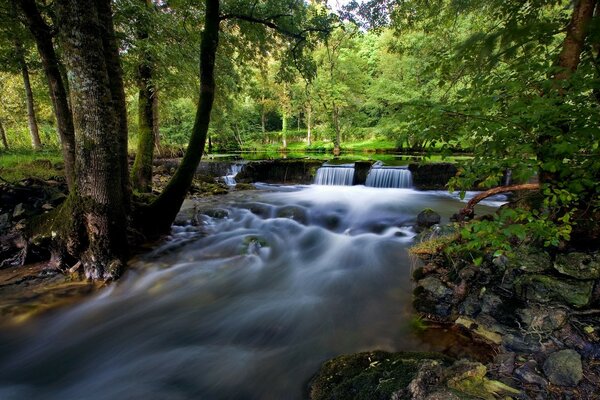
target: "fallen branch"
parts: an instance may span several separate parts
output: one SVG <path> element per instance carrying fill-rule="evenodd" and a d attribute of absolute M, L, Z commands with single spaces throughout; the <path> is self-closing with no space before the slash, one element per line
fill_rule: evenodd
<path fill-rule="evenodd" d="M 530 190 L 539 190 L 539 183 L 528 183 L 524 184 L 519 184 L 506 186 L 502 186 L 490 189 L 479 194 L 473 197 L 467 204 L 464 208 L 459 211 L 458 218 L 459 221 L 463 221 L 467 218 L 472 218 L 474 215 L 474 209 L 475 205 L 486 198 L 497 194 L 515 191 Z"/>

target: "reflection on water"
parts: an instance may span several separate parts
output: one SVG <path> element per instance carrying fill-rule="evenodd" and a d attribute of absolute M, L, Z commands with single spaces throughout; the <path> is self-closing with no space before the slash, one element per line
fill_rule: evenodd
<path fill-rule="evenodd" d="M 313 186 L 224 196 L 200 205 L 205 211 L 199 226 L 175 227 L 172 235 L 153 251 L 133 261 L 130 271 L 116 284 L 80 304 L 0 334 L 0 399 L 301 399 L 303 387 L 322 361 L 335 355 L 371 349 L 414 350 L 426 348 L 409 330 L 411 287 L 409 275 L 412 263 L 405 252 L 413 237 L 410 226 L 419 210 L 429 206 L 447 216 L 458 209 L 459 201 L 441 193 L 396 189 Z"/>

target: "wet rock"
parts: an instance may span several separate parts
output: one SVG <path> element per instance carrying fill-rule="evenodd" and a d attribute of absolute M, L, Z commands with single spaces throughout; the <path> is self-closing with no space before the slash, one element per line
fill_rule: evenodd
<path fill-rule="evenodd" d="M 242 208 L 248 209 L 250 211 L 254 214 L 259 216 L 263 218 L 267 218 L 271 217 L 271 211 L 272 211 L 271 207 L 265 204 L 261 203 L 246 203 L 239 206 Z"/>
<path fill-rule="evenodd" d="M 229 218 L 229 214 L 228 210 L 220 208 L 213 208 L 215 209 L 210 209 L 202 211 L 202 215 L 203 214 L 212 218 L 219 219 Z"/>
<path fill-rule="evenodd" d="M 12 217 L 13 215 L 13 219 L 15 219 L 18 217 L 19 217 L 25 213 L 23 203 L 18 203 L 13 210 Z"/>
<path fill-rule="evenodd" d="M 498 365 L 498 372 L 503 375 L 510 376 L 513 372 L 515 368 L 515 361 L 516 355 L 512 352 L 504 352 L 506 353 L 501 353 L 496 356 L 493 362 Z"/>
<path fill-rule="evenodd" d="M 418 372 L 422 363 L 426 360 L 438 360 L 445 363 L 448 359 L 441 355 L 433 353 L 390 353 L 379 351 L 340 356 L 325 362 L 309 384 L 309 396 L 310 400 L 357 399 L 389 399 L 397 393 L 406 389 Z"/>
<path fill-rule="evenodd" d="M 418 285 L 414 292 L 415 297 L 413 304 L 416 310 L 422 312 L 430 314 L 434 314 L 439 316 L 446 317 L 450 315 L 452 307 L 451 303 L 453 292 L 453 290 L 443 284 L 441 280 L 435 276 L 427 276 L 427 277 L 419 281 Z"/>
<path fill-rule="evenodd" d="M 518 310 L 517 314 L 523 324 L 528 330 L 532 331 L 550 333 L 557 329 L 561 328 L 566 323 L 568 315 L 567 311 L 561 308 L 554 307 L 550 308 L 536 305 L 532 305 L 531 307 Z"/>
<path fill-rule="evenodd" d="M 481 310 L 483 313 L 490 314 L 494 315 L 503 304 L 502 299 L 497 295 L 488 291 L 486 291 L 481 300 Z"/>
<path fill-rule="evenodd" d="M 189 199 L 185 199 L 180 210 L 175 219 L 174 224 L 177 225 L 189 225 L 195 216 L 196 212 L 195 206 L 195 202 Z"/>
<path fill-rule="evenodd" d="M 487 369 L 484 365 L 480 363 L 462 360 L 455 363 L 448 372 L 449 376 L 447 383 L 448 387 L 464 394 L 478 398 L 489 399 L 495 399 L 499 396 L 512 394 L 513 395 L 520 394 L 519 391 L 501 382 L 492 380 L 486 378 Z"/>
<path fill-rule="evenodd" d="M 562 386 L 575 386 L 580 382 L 583 377 L 583 373 L 581 357 L 576 351 L 569 349 L 553 352 L 546 360 L 543 366 L 544 372 L 552 384 Z"/>
<path fill-rule="evenodd" d="M 552 269 L 552 263 L 549 254 L 536 248 L 524 247 L 517 250 L 515 255 L 510 264 L 515 268 L 528 273 L 538 273 Z"/>
<path fill-rule="evenodd" d="M 479 317 L 477 319 L 473 319 L 463 316 L 456 319 L 455 324 L 464 328 L 473 333 L 482 339 L 492 344 L 498 345 L 502 343 L 503 331 L 500 325 L 494 322 L 492 317 L 487 316 L 487 318 Z"/>
<path fill-rule="evenodd" d="M 308 220 L 307 213 L 305 209 L 301 207 L 297 206 L 293 206 L 284 206 L 277 209 L 276 214 L 276 218 L 286 218 L 294 220 L 302 224 L 307 224 Z"/>
<path fill-rule="evenodd" d="M 406 389 L 401 390 L 392 395 L 391 399 L 404 399 L 408 398 L 413 399 L 422 399 L 429 398 L 428 396 L 429 392 L 439 384 L 443 371 L 441 362 L 436 360 L 424 360 L 421 364 L 415 376 Z"/>
<path fill-rule="evenodd" d="M 547 302 L 551 300 L 563 301 L 568 304 L 575 307 L 583 307 L 589 304 L 591 299 L 593 286 L 593 281 L 583 281 L 568 279 L 560 279 L 546 275 L 526 275 L 519 278 L 515 281 L 515 287 L 517 295 L 522 299 L 542 302 Z"/>
<path fill-rule="evenodd" d="M 441 220 L 441 216 L 436 212 L 431 209 L 423 209 L 417 216 L 415 229 L 417 232 L 421 232 L 428 228 L 432 227 L 434 225 L 439 224 Z"/>
<path fill-rule="evenodd" d="M 502 346 L 507 350 L 519 353 L 535 353 L 541 350 L 541 346 L 539 342 L 539 338 L 534 338 L 530 336 L 526 336 L 516 335 L 509 333 L 502 336 Z"/>
<path fill-rule="evenodd" d="M 515 370 L 514 373 L 515 377 L 524 382 L 530 384 L 535 384 L 545 388 L 549 384 L 540 374 L 537 368 L 537 362 L 534 360 L 529 360 L 520 367 Z"/>
<path fill-rule="evenodd" d="M 413 186 L 419 190 L 440 190 L 445 189 L 448 182 L 456 173 L 458 171 L 456 165 L 449 163 L 435 163 L 419 164 L 413 163 L 407 168 L 412 172 Z"/>
<path fill-rule="evenodd" d="M 472 292 L 459 306 L 459 313 L 470 317 L 474 317 L 481 312 L 481 303 L 477 295 Z"/>
<path fill-rule="evenodd" d="M 247 183 L 238 183 L 237 185 L 236 183 L 235 190 L 237 191 L 252 190 L 256 188 L 251 184 Z"/>
<path fill-rule="evenodd" d="M 366 183 L 367 177 L 372 166 L 372 162 L 368 161 L 356 161 L 354 164 L 354 168 L 353 185 L 363 185 Z"/>
<path fill-rule="evenodd" d="M 10 217 L 8 213 L 3 213 L 5 214 L 0 215 L 0 230 L 4 230 L 7 227 L 10 220 Z"/>
<path fill-rule="evenodd" d="M 554 268 L 559 272 L 565 275 L 578 279 L 600 279 L 600 254 L 596 253 L 589 253 L 574 252 L 570 253 L 557 255 L 556 259 L 554 263 Z"/>

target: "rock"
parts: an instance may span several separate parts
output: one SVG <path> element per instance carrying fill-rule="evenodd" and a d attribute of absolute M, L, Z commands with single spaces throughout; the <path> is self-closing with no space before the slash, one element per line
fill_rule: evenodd
<path fill-rule="evenodd" d="M 356 161 L 354 164 L 354 168 L 353 185 L 363 185 L 366 183 L 367 177 L 372 166 L 372 162 L 368 161 Z"/>
<path fill-rule="evenodd" d="M 510 264 L 515 268 L 528 273 L 540 273 L 552 268 L 552 263 L 549 254 L 536 248 L 524 247 L 517 250 L 515 255 L 512 259 Z"/>
<path fill-rule="evenodd" d="M 455 363 L 448 372 L 449 376 L 447 383 L 448 387 L 464 394 L 478 398 L 493 400 L 502 395 L 517 395 L 521 392 L 501 382 L 486 378 L 487 369 L 484 365 L 480 363 L 462 360 Z"/>
<path fill-rule="evenodd" d="M 557 255 L 556 259 L 554 263 L 554 268 L 559 272 L 565 275 L 578 279 L 586 280 L 589 279 L 600 279 L 600 254 L 596 253 L 591 253 L 574 252 L 570 253 Z"/>
<path fill-rule="evenodd" d="M 481 318 L 477 320 L 462 316 L 456 319 L 455 324 L 463 327 L 475 334 L 486 341 L 496 345 L 502 344 L 502 332 L 498 324 L 492 324 L 487 321 L 481 319 Z"/>
<path fill-rule="evenodd" d="M 530 336 L 525 336 L 525 337 L 509 333 L 502 336 L 502 346 L 507 350 L 519 353 L 535 353 L 541 350 L 541 346 L 538 339 Z"/>
<path fill-rule="evenodd" d="M 424 209 L 417 215 L 415 231 L 421 232 L 428 228 L 432 227 L 434 225 L 439 224 L 441 220 L 441 216 L 436 212 L 431 209 Z"/>
<path fill-rule="evenodd" d="M 522 381 L 529 384 L 535 384 L 545 388 L 549 383 L 542 377 L 537 369 L 537 362 L 534 360 L 529 360 L 520 367 L 515 370 L 514 373 L 515 376 Z"/>
<path fill-rule="evenodd" d="M 459 306 L 459 310 L 460 314 L 471 317 L 475 316 L 481 312 L 481 303 L 478 297 L 475 293 L 471 293 Z"/>
<path fill-rule="evenodd" d="M 561 308 L 552 307 L 552 308 L 535 305 L 530 306 L 532 307 L 518 310 L 517 313 L 521 321 L 526 328 L 531 331 L 550 333 L 557 329 L 561 328 L 566 322 L 568 316 L 567 311 Z"/>
<path fill-rule="evenodd" d="M 307 213 L 305 209 L 301 207 L 289 205 L 290 206 L 284 206 L 277 209 L 276 214 L 276 218 L 286 218 L 294 220 L 302 224 L 307 224 L 308 220 Z"/>
<path fill-rule="evenodd" d="M 213 208 L 215 209 L 210 209 L 202 211 L 202 215 L 203 214 L 212 218 L 219 219 L 229 218 L 229 214 L 228 210 L 220 208 Z"/>
<path fill-rule="evenodd" d="M 196 213 L 195 202 L 189 199 L 185 199 L 173 223 L 181 226 L 190 224 Z"/>
<path fill-rule="evenodd" d="M 451 302 L 454 291 L 442 283 L 440 279 L 435 276 L 427 276 L 427 277 L 419 281 L 418 284 L 413 293 L 415 297 L 413 303 L 416 310 L 424 313 L 436 315 L 440 317 L 446 317 L 450 315 L 452 307 Z"/>
<path fill-rule="evenodd" d="M 501 353 L 496 356 L 493 362 L 498 365 L 498 372 L 503 375 L 508 376 L 512 375 L 515 368 L 514 362 L 515 363 L 516 354 L 512 352 L 504 352 L 506 353 Z"/>
<path fill-rule="evenodd" d="M 583 281 L 568 279 L 561 279 L 545 275 L 526 275 L 518 278 L 515 282 L 516 293 L 521 299 L 537 301 L 543 303 L 552 300 L 562 301 L 574 307 L 583 307 L 589 304 L 591 299 L 593 286 L 594 281 Z"/>
<path fill-rule="evenodd" d="M 439 384 L 442 374 L 442 362 L 435 360 L 424 360 L 421 364 L 415 376 L 406 389 L 402 391 L 413 399 L 423 399 L 427 397 L 429 392 Z M 398 396 L 399 399 L 403 398 Z"/>
<path fill-rule="evenodd" d="M 569 349 L 553 352 L 546 360 L 543 366 L 544 372 L 552 384 L 562 386 L 576 386 L 581 380 L 583 376 L 581 357 L 576 351 Z"/>
<path fill-rule="evenodd" d="M 13 215 L 12 213 L 13 219 L 15 219 L 24 214 L 25 211 L 23 207 L 23 203 L 18 203 L 13 210 Z"/>
<path fill-rule="evenodd" d="M 458 169 L 454 164 L 448 163 L 425 163 L 423 164 L 411 163 L 408 168 L 412 172 L 413 186 L 419 190 L 440 190 L 445 189 L 448 182 L 451 178 L 455 176 Z"/>
<path fill-rule="evenodd" d="M 413 353 L 409 352 L 393 353 L 374 351 L 340 356 L 325 362 L 317 373 L 311 380 L 309 384 L 309 396 L 310 400 L 347 399 L 389 399 L 407 388 L 419 371 L 422 364 L 425 360 L 437 360 L 442 363 L 448 363 L 448 357 L 433 353 Z"/>
<path fill-rule="evenodd" d="M 5 214 L 0 215 L 0 230 L 4 230 L 8 225 L 10 218 L 10 217 L 8 213 L 3 213 Z"/>
<path fill-rule="evenodd" d="M 490 314 L 494 315 L 497 311 L 503 304 L 502 299 L 497 295 L 488 291 L 486 291 L 481 299 L 481 310 L 483 313 Z"/>

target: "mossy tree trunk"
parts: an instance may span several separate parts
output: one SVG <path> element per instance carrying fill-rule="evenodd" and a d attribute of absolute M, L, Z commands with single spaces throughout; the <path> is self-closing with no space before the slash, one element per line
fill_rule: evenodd
<path fill-rule="evenodd" d="M 219 0 L 206 0 L 205 19 L 205 24 L 201 42 L 200 63 L 200 96 L 194 124 L 186 152 L 177 170 L 161 194 L 142 214 L 139 223 L 146 226 L 147 233 L 156 233 L 168 231 L 180 208 L 190 187 L 203 153 L 208 131 L 211 112 L 216 89 L 214 76 L 215 60 L 218 46 L 220 18 L 219 13 Z M 151 220 L 151 225 L 147 222 Z"/>
<path fill-rule="evenodd" d="M 73 190 L 75 182 L 75 139 L 72 115 L 67 98 L 67 92 L 60 71 L 58 58 L 56 54 L 52 40 L 53 38 L 53 32 L 39 12 L 35 0 L 15 0 L 25 17 L 26 24 L 33 36 L 39 53 L 41 57 L 42 63 L 47 80 L 53 109 L 57 124 L 57 129 L 59 134 L 65 166 L 65 174 L 69 190 Z"/>
<path fill-rule="evenodd" d="M 0 122 L 0 138 L 5 149 L 8 150 L 9 148 L 8 142 L 6 136 L 4 128 L 1 119 Z"/>
<path fill-rule="evenodd" d="M 138 99 L 138 139 L 136 155 L 131 174 L 133 188 L 140 192 L 150 192 L 152 189 L 152 167 L 154 155 L 155 139 L 155 130 L 154 126 L 155 120 L 154 113 L 155 109 L 153 100 L 156 91 L 153 82 L 154 69 L 152 57 L 147 50 L 143 52 L 137 71 Z M 140 17 L 137 26 L 137 32 L 138 40 L 146 43 L 149 39 L 149 29 L 147 18 Z M 140 0 L 147 9 L 152 9 L 152 3 L 148 0 Z"/>
<path fill-rule="evenodd" d="M 306 115 L 307 135 L 307 145 L 310 146 L 311 144 L 311 138 L 312 118 L 312 107 L 310 103 L 308 103 L 306 109 Z"/>
<path fill-rule="evenodd" d="M 74 129 L 77 140 L 76 185 L 65 205 L 71 211 L 68 215 L 76 222 L 75 229 L 78 236 L 85 234 L 85 240 L 78 241 L 83 244 L 77 251 L 87 277 L 93 279 L 114 279 L 120 275 L 127 253 L 127 218 L 126 206 L 129 202 L 128 195 L 121 180 L 123 176 L 123 157 L 121 132 L 123 128 L 120 119 L 118 84 L 120 76 L 118 59 L 111 59 L 115 54 L 114 41 L 110 0 L 58 0 L 57 5 L 61 36 L 65 57 L 69 71 Z"/>
<path fill-rule="evenodd" d="M 26 98 L 28 121 L 28 126 L 32 144 L 33 150 L 41 150 L 42 145 L 39 134 L 38 125 L 36 119 L 33 92 L 31 86 L 29 71 L 26 61 L 22 43 L 17 39 L 15 42 L 15 53 L 21 72 L 23 80 Z"/>

